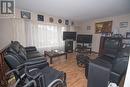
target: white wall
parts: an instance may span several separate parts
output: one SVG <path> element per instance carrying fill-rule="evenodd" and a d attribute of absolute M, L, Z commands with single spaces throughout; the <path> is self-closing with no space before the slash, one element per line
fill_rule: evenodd
<path fill-rule="evenodd" d="M 20 42 L 21 44 L 25 46 L 26 45 L 25 36 L 24 21 L 19 19 L 0 19 L 0 49 L 1 49 L 9 44 L 12 40 L 16 40 Z"/>
<path fill-rule="evenodd" d="M 26 42 L 25 38 L 26 38 L 25 32 L 25 28 L 24 23 L 25 20 L 21 18 L 21 12 L 20 14 L 21 10 L 20 9 L 16 9 L 15 11 L 16 15 L 15 13 L 15 18 L 10 18 L 13 16 L 9 16 L 9 18 L 2 18 L 6 16 L 1 16 L 0 14 L 0 49 L 1 49 L 6 46 L 6 45 L 10 43 L 11 40 L 19 40 L 17 41 L 21 42 L 22 45 L 26 46 Z M 74 26 L 68 25 L 70 26 L 65 25 L 65 20 L 64 18 L 60 18 L 51 16 L 44 13 L 37 13 L 31 12 L 31 20 L 27 20 L 29 21 L 36 22 L 34 23 L 47 24 L 51 24 L 55 25 L 53 24 L 65 26 L 69 29 L 67 30 L 74 31 Z M 37 14 L 45 15 L 44 16 L 44 22 L 41 22 L 37 21 Z M 53 17 L 54 18 L 54 22 L 52 23 L 49 22 L 49 17 Z M 63 23 L 62 21 L 62 24 L 59 24 L 58 22 L 58 19 L 62 19 Z M 69 21 L 71 22 L 70 19 Z"/>
<path fill-rule="evenodd" d="M 92 51 L 99 52 L 99 43 L 100 45 L 99 41 L 100 43 L 100 38 L 101 34 L 95 34 L 95 23 L 99 22 L 108 21 L 113 21 L 112 32 L 115 33 L 119 33 L 123 35 L 124 37 L 127 31 L 128 32 L 129 31 L 130 33 L 130 14 L 126 14 L 126 15 L 117 16 L 109 17 L 98 19 L 93 20 L 86 22 L 83 23 L 81 28 L 78 32 L 82 34 L 92 34 L 93 35 L 92 46 Z M 119 27 L 120 22 L 128 22 L 128 27 L 126 28 L 120 28 L 120 25 Z M 91 30 L 87 30 L 87 26 L 91 26 Z"/>
<path fill-rule="evenodd" d="M 10 25 L 8 21 L 9 20 L 1 19 L 0 20 L 0 49 L 1 49 L 9 43 L 10 43 L 10 42 L 12 38 L 12 29 L 10 29 L 10 26 L 8 25 Z"/>

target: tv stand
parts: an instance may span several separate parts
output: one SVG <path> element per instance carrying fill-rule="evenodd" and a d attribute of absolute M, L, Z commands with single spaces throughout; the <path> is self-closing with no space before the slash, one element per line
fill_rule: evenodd
<path fill-rule="evenodd" d="M 73 51 L 73 40 L 65 40 L 65 52 L 70 53 L 74 52 Z"/>
<path fill-rule="evenodd" d="M 80 49 L 81 50 L 89 50 L 90 54 L 92 53 L 92 48 L 84 45 L 86 44 L 84 43 L 82 43 L 82 46 L 78 47 L 77 45 L 76 50 Z"/>

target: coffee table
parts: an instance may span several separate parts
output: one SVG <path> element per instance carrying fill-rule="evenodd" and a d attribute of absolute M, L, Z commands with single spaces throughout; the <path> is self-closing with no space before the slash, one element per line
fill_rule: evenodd
<path fill-rule="evenodd" d="M 66 61 L 67 59 L 67 53 L 63 51 L 57 50 L 53 50 L 49 51 L 44 51 L 44 56 L 46 57 L 47 55 L 50 59 L 50 64 L 52 64 L 52 60 L 54 57 L 58 57 L 64 55 L 65 55 Z"/>

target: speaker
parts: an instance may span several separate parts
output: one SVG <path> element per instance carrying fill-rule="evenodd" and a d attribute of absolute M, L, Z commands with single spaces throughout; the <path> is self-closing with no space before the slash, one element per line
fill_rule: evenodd
<path fill-rule="evenodd" d="M 69 53 L 73 52 L 73 41 L 65 41 L 65 52 Z"/>

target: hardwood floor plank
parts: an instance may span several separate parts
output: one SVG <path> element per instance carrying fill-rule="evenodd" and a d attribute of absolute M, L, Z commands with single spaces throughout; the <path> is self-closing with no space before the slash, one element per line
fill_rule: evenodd
<path fill-rule="evenodd" d="M 68 54 L 68 58 L 66 62 L 66 58 L 65 60 L 64 56 L 59 57 L 61 58 L 58 57 L 53 60 L 53 64 L 49 65 L 57 69 L 58 70 L 66 72 L 67 76 L 67 87 L 87 87 L 87 80 L 85 76 L 85 69 L 81 67 L 77 66 L 76 60 L 76 56 L 73 52 L 72 54 Z M 92 54 L 90 55 L 89 56 L 93 59 L 95 59 L 97 55 Z"/>

